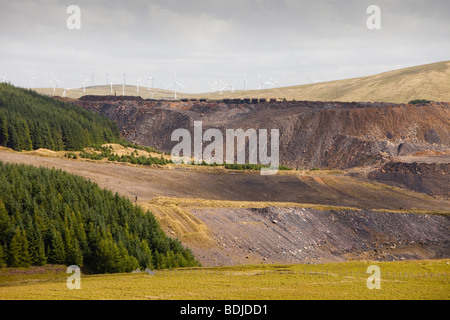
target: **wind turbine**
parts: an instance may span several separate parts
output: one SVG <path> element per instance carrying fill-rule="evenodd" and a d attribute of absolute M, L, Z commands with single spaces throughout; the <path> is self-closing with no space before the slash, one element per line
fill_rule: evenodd
<path fill-rule="evenodd" d="M 1 79 L 1 83 L 6 83 L 7 79 L 7 74 L 6 74 L 2 76 Z"/>
<path fill-rule="evenodd" d="M 246 78 L 246 74 L 244 74 L 244 80 L 242 81 L 244 85 L 244 92 L 248 91 L 247 90 L 247 85 L 249 82 Z"/>
<path fill-rule="evenodd" d="M 91 80 L 87 79 L 84 79 L 83 78 L 82 83 L 83 92 L 85 92 L 86 86 L 86 82 Z"/>
<path fill-rule="evenodd" d="M 56 90 L 56 83 L 57 79 L 55 79 L 54 73 L 51 73 L 49 76 L 50 84 L 53 88 L 53 92 L 57 91 Z"/>
<path fill-rule="evenodd" d="M 141 83 L 142 78 L 139 78 L 137 81 L 137 93 L 139 93 L 140 81 Z"/>
<path fill-rule="evenodd" d="M 230 85 L 229 84 L 225 84 L 225 86 L 220 89 L 219 90 L 219 94 L 222 95 L 224 90 L 228 87 L 230 87 Z"/>
<path fill-rule="evenodd" d="M 150 80 L 152 80 L 152 88 L 154 88 L 154 75 L 150 76 L 145 75 L 144 77 L 147 79 L 147 91 L 150 91 Z"/>
<path fill-rule="evenodd" d="M 210 80 L 210 83 L 211 93 L 213 93 L 216 87 L 217 90 L 215 90 L 221 94 L 221 87 L 222 89 L 221 85 L 222 81 L 220 80 L 218 74 L 217 76 L 217 80 Z"/>
<path fill-rule="evenodd" d="M 58 82 L 63 89 L 63 92 L 61 97 L 66 97 L 67 95 L 67 90 L 73 89 L 71 88 L 66 88 L 59 79 L 54 79 L 55 82 Z"/>
<path fill-rule="evenodd" d="M 221 91 L 220 89 L 220 94 L 222 94 L 222 93 L 226 88 L 230 88 L 230 92 L 233 93 L 235 92 L 234 87 L 235 83 L 236 85 L 237 80 L 235 80 L 233 84 L 225 84 L 225 85 L 222 89 Z"/>
<path fill-rule="evenodd" d="M 306 77 L 310 82 L 312 85 L 314 83 L 307 75 Z"/>
<path fill-rule="evenodd" d="M 117 79 L 111 79 L 110 84 L 111 95 L 113 92 L 113 81 Z"/>
<path fill-rule="evenodd" d="M 176 81 L 176 73 L 174 73 L 174 82 L 169 85 L 168 87 L 169 87 L 173 86 L 174 88 L 174 99 L 178 99 L 177 98 L 176 92 L 177 93 L 176 89 L 177 85 L 178 85 L 184 88 L 184 86 Z"/>
<path fill-rule="evenodd" d="M 29 78 L 30 78 L 29 85 L 30 89 L 34 88 L 33 87 L 33 80 L 37 79 L 37 78 L 30 75 Z"/>
<path fill-rule="evenodd" d="M 264 89 L 264 86 L 266 83 L 262 78 L 260 74 L 258 74 L 258 79 L 259 77 L 260 83 L 259 90 Z"/>
<path fill-rule="evenodd" d="M 267 82 L 267 83 L 269 86 L 269 88 L 273 88 L 274 85 L 280 81 L 276 81 L 272 79 L 274 78 L 270 78 Z"/>
<path fill-rule="evenodd" d="M 216 81 L 212 80 L 210 80 L 210 82 L 209 86 L 212 94 L 214 92 L 214 88 L 215 84 Z"/>
<path fill-rule="evenodd" d="M 123 73 L 123 96 L 125 96 L 124 92 L 125 93 L 126 78 L 126 75 L 127 74 Z"/>
<path fill-rule="evenodd" d="M 271 81 L 272 78 L 271 77 L 268 81 L 264 81 L 260 75 L 259 73 L 258 76 L 260 80 L 260 85 L 259 89 L 264 89 L 264 86 L 267 85 L 268 87 L 269 88 L 274 85 L 275 82 Z"/>

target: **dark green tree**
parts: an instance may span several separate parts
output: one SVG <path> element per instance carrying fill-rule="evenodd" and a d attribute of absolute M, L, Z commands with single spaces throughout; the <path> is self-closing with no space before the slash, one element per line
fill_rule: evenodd
<path fill-rule="evenodd" d="M 60 232 L 56 230 L 53 230 L 51 234 L 50 246 L 48 256 L 48 262 L 55 264 L 64 264 L 66 260 L 66 255 L 64 243 Z"/>
<path fill-rule="evenodd" d="M 0 113 L 0 146 L 2 146 L 6 147 L 9 140 L 9 135 L 7 122 L 7 118 L 6 113 Z"/>
<path fill-rule="evenodd" d="M 2 245 L 1 244 L 0 242 L 0 268 L 6 267 L 7 265 L 7 255 L 5 251 L 6 251 Z"/>

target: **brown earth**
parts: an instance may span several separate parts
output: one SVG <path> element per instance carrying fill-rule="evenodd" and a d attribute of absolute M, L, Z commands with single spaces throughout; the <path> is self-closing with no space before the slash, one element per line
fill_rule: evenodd
<path fill-rule="evenodd" d="M 138 196 L 138 201 L 145 202 L 150 201 L 156 196 L 212 200 L 288 202 L 351 207 L 363 209 L 408 210 L 422 210 L 437 211 L 448 210 L 450 206 L 450 201 L 443 199 L 437 199 L 423 194 L 389 186 L 380 183 L 365 181 L 342 173 L 312 172 L 287 172 L 279 171 L 279 174 L 271 176 L 261 176 L 258 171 L 249 172 L 221 170 L 207 167 L 185 166 L 170 166 L 158 168 L 150 168 L 136 165 L 103 163 L 92 161 L 75 160 L 57 157 L 44 157 L 3 150 L 0 153 L 0 161 L 17 163 L 61 169 L 82 176 L 95 182 L 100 186 L 126 196 L 133 200 Z"/>
<path fill-rule="evenodd" d="M 342 169 L 382 163 L 392 157 L 413 155 L 419 152 L 447 152 L 450 147 L 450 103 L 433 103 L 421 105 L 374 103 L 314 102 L 309 101 L 289 102 L 263 102 L 258 104 L 246 103 L 203 102 L 195 101 L 182 102 L 146 100 L 113 100 L 100 97 L 74 101 L 78 105 L 97 112 L 112 119 L 118 123 L 122 136 L 128 140 L 139 144 L 153 147 L 169 153 L 177 142 L 171 142 L 171 135 L 175 129 L 182 128 L 188 129 L 193 137 L 193 121 L 202 121 L 204 131 L 210 128 L 218 128 L 225 138 L 225 129 L 280 129 L 280 163 L 289 167 L 298 169 L 323 168 L 335 168 Z"/>

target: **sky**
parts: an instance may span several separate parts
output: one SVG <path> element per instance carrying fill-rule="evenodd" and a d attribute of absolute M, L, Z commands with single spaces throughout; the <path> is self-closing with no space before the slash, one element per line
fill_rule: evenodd
<path fill-rule="evenodd" d="M 154 75 L 154 86 L 168 90 L 168 85 L 176 79 L 185 88 L 178 89 L 186 93 L 211 92 L 211 81 L 220 81 L 221 85 L 234 84 L 235 91 L 243 89 L 244 74 L 248 82 L 247 89 L 258 89 L 263 81 L 272 80 L 275 86 L 290 86 L 358 77 L 421 64 L 450 60 L 450 0 L 318 0 L 314 1 L 292 0 L 160 0 L 138 1 L 99 0 L 81 1 L 46 0 L 20 1 L 0 0 L 0 77 L 7 76 L 7 81 L 22 87 L 49 87 L 51 73 L 65 88 L 80 88 L 84 79 L 93 79 L 94 85 L 106 85 L 107 74 L 114 84 L 122 84 L 125 72 L 127 85 L 137 85 L 139 78 L 143 87 L 147 86 L 146 76 Z M 371 4 L 380 7 L 380 29 L 369 29 L 366 22 L 373 14 L 366 11 Z M 69 28 L 67 22 L 74 22 L 73 11 L 66 12 L 71 4 L 80 8 L 79 28 Z"/>

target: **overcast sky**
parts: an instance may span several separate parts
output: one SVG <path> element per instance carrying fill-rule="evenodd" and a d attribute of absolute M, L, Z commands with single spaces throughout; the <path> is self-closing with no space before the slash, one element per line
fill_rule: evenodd
<path fill-rule="evenodd" d="M 136 84 L 138 79 L 146 75 L 155 74 L 155 87 L 167 88 L 176 72 L 178 82 L 184 85 L 187 92 L 208 92 L 210 80 L 219 79 L 223 83 L 235 83 L 236 90 L 243 88 L 242 78 L 247 75 L 249 89 L 257 89 L 260 85 L 258 74 L 265 80 L 271 78 L 277 81 L 276 86 L 286 86 L 325 81 L 363 76 L 415 65 L 450 60 L 450 0 L 319 0 L 313 1 L 291 0 L 176 0 L 123 1 L 113 0 L 68 1 L 46 0 L 21 1 L 0 0 L 0 76 L 7 74 L 8 82 L 28 88 L 31 76 L 36 78 L 33 82 L 33 87 L 50 87 L 48 74 L 53 73 L 67 87 L 80 87 L 83 78 L 90 78 L 94 73 L 94 85 L 106 84 L 106 73 L 118 83 L 122 83 L 122 74 L 126 73 L 127 84 Z M 369 30 L 365 23 L 370 15 L 366 11 L 368 6 L 375 4 L 381 8 L 381 30 Z M 80 29 L 70 30 L 65 23 L 70 15 L 66 12 L 68 5 L 77 5 L 81 10 Z"/>

